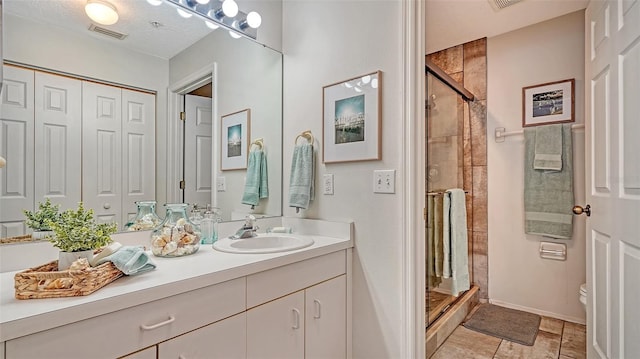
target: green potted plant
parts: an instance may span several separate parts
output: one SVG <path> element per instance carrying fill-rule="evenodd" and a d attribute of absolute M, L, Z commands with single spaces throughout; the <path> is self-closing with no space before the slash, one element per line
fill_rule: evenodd
<path fill-rule="evenodd" d="M 38 205 L 38 209 L 34 211 L 23 210 L 23 212 L 26 217 L 25 224 L 34 231 L 32 233 L 32 238 L 37 239 L 42 239 L 53 234 L 50 226 L 47 222 L 57 222 L 60 216 L 59 209 L 60 205 L 53 205 L 48 197 L 44 203 L 40 202 Z"/>
<path fill-rule="evenodd" d="M 110 235 L 116 232 L 118 226 L 114 223 L 97 223 L 94 218 L 94 213 L 92 209 L 86 210 L 80 201 L 77 210 L 70 209 L 61 213 L 57 221 L 47 221 L 48 226 L 52 229 L 55 235 L 47 237 L 50 242 L 56 247 L 60 249 L 60 252 L 58 264 L 59 270 L 65 270 L 76 260 L 83 257 L 91 261 L 95 249 L 105 246 L 112 241 Z"/>

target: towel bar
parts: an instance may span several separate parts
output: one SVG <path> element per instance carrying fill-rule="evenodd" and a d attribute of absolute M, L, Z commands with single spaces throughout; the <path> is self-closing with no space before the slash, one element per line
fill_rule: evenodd
<path fill-rule="evenodd" d="M 250 147 L 254 145 L 258 146 L 261 149 L 263 149 L 264 145 L 263 140 L 263 138 L 257 138 L 251 143 Z"/>
<path fill-rule="evenodd" d="M 504 127 L 497 127 L 494 132 L 494 136 L 495 142 L 499 143 L 504 142 L 504 137 L 523 134 L 523 130 L 511 131 L 506 131 Z M 585 128 L 584 124 L 575 124 L 571 126 L 572 130 L 583 129 Z"/>

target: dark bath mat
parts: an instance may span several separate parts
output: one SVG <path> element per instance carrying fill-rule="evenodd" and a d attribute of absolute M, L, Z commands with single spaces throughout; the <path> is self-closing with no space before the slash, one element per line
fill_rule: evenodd
<path fill-rule="evenodd" d="M 513 309 L 498 306 L 490 304 L 481 304 L 471 318 L 463 324 L 466 328 L 517 343 L 530 346 L 534 344 L 538 331 L 541 319 L 539 315 Z"/>

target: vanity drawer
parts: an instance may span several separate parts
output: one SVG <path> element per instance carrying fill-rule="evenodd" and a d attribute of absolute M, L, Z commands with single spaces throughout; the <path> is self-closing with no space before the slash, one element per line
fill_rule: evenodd
<path fill-rule="evenodd" d="M 11 359 L 20 358 L 113 358 L 128 354 L 244 311 L 245 307 L 246 282 L 244 277 L 233 280 L 118 311 L 15 339 L 6 342 L 6 357 Z"/>
<path fill-rule="evenodd" d="M 346 250 L 336 252 L 287 265 L 251 275 L 247 276 L 247 308 L 251 308 L 286 295 L 306 288 L 321 282 L 338 276 L 342 274 L 346 273 Z"/>

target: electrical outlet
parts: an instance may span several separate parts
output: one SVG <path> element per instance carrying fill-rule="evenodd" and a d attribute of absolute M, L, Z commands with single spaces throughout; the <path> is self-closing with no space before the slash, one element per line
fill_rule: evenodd
<path fill-rule="evenodd" d="M 373 174 L 373 193 L 395 193 L 395 170 L 375 170 Z"/>
<path fill-rule="evenodd" d="M 334 193 L 334 178 L 333 174 L 324 174 L 323 179 L 323 193 L 326 195 L 333 195 Z"/>
<path fill-rule="evenodd" d="M 226 186 L 225 177 L 218 177 L 217 180 L 217 192 L 225 192 L 226 190 Z"/>

